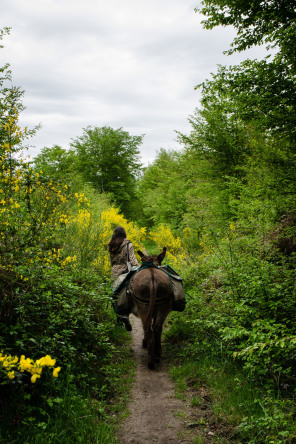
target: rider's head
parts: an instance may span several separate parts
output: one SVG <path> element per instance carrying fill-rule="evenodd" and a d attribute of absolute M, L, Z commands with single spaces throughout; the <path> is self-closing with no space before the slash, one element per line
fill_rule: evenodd
<path fill-rule="evenodd" d="M 114 253 L 118 252 L 124 239 L 126 238 L 126 233 L 125 229 L 121 226 L 118 226 L 115 228 L 110 241 L 108 245 L 108 250 L 113 253 Z"/>
<path fill-rule="evenodd" d="M 114 230 L 112 237 L 117 237 L 126 238 L 126 233 L 125 229 L 121 226 L 117 226 Z"/>

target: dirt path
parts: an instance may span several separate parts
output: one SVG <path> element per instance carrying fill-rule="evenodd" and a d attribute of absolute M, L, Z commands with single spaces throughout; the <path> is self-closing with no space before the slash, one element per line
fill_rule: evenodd
<path fill-rule="evenodd" d="M 140 320 L 131 315 L 131 320 L 133 327 L 132 336 L 136 362 L 136 371 L 135 380 L 131 392 L 130 402 L 128 406 L 130 414 L 123 425 L 119 438 L 122 444 L 126 444 L 130 443 L 137 444 L 149 443 L 168 444 L 179 444 L 192 443 L 193 440 L 184 437 L 184 425 L 186 425 L 186 418 L 190 416 L 190 408 L 182 401 L 176 398 L 174 393 L 173 384 L 168 375 L 167 369 L 164 356 L 160 364 L 156 364 L 156 369 L 152 371 L 147 368 L 147 352 L 142 346 L 143 331 Z"/>

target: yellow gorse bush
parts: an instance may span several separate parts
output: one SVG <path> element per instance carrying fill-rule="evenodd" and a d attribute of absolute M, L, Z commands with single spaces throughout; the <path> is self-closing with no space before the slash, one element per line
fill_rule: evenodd
<path fill-rule="evenodd" d="M 3 255 L 0 261 L 0 274 L 10 270 L 26 282 L 29 278 L 28 270 L 33 269 L 36 265 L 44 268 L 56 265 L 63 268 L 70 267 L 75 268 L 77 261 L 77 254 L 68 254 L 63 245 L 59 249 L 51 247 L 52 243 L 59 246 L 60 242 L 55 240 L 59 232 L 64 233 L 71 221 L 71 216 L 69 210 L 69 200 L 74 201 L 78 209 L 90 205 L 83 192 L 71 195 L 68 185 L 58 184 L 44 176 L 42 171 L 35 171 L 29 164 L 18 158 L 17 153 L 21 150 L 18 146 L 28 133 L 27 129 L 21 130 L 17 123 L 18 115 L 16 111 L 13 117 L 7 117 L 7 123 L 1 127 L 3 142 L 0 147 L 0 238 L 3 252 L 14 250 L 13 257 Z M 17 271 L 18 258 L 20 254 L 22 258 L 22 263 L 27 269 L 27 276 Z"/>
<path fill-rule="evenodd" d="M 172 267 L 176 267 L 180 270 L 186 262 L 186 257 L 185 252 L 182 246 L 181 240 L 178 236 L 174 236 L 169 226 L 161 224 L 151 230 L 149 235 L 151 239 L 155 242 L 160 252 L 164 246 L 167 248 L 166 258 Z"/>
<path fill-rule="evenodd" d="M 139 228 L 134 222 L 128 220 L 121 214 L 120 214 L 118 209 L 112 206 L 111 208 L 102 212 L 101 216 L 102 226 L 103 224 L 102 240 L 106 245 L 109 241 L 116 226 L 121 226 L 126 230 L 127 236 L 132 242 L 134 246 L 135 250 L 143 248 L 143 243 L 146 237 L 146 227 Z"/>
<path fill-rule="evenodd" d="M 54 367 L 56 363 L 56 360 L 47 355 L 35 361 L 29 358 L 25 358 L 23 354 L 19 359 L 17 356 L 5 355 L 2 353 L 0 353 L 0 366 L 9 379 L 15 379 L 15 372 L 25 373 L 25 371 L 31 374 L 31 382 L 35 383 L 37 379 L 41 377 L 42 372 L 43 368 L 48 367 L 53 369 L 52 377 L 57 377 L 61 369 L 60 367 Z"/>
<path fill-rule="evenodd" d="M 62 266 L 70 266 L 73 270 L 77 269 L 81 270 L 87 268 L 93 264 L 97 257 L 101 255 L 102 245 L 101 246 L 100 235 L 101 231 L 100 220 L 96 220 L 93 213 L 93 209 L 90 203 L 82 197 L 76 193 L 81 202 L 78 201 L 78 211 L 73 213 L 69 218 L 67 225 L 64 251 L 63 252 L 65 257 L 62 263 Z M 83 205 L 90 204 L 87 208 Z"/>
<path fill-rule="evenodd" d="M 30 279 L 29 272 L 36 265 L 46 267 L 58 266 L 79 271 L 85 269 L 90 265 L 94 266 L 99 273 L 107 277 L 110 273 L 109 256 L 107 250 L 107 245 L 115 226 L 122 225 L 125 229 L 136 250 L 143 247 L 142 243 L 145 238 L 146 232 L 144 228 L 139 229 L 135 224 L 126 220 L 115 207 L 110 207 L 106 210 L 107 203 L 103 205 L 101 209 L 92 204 L 82 192 L 71 194 L 67 185 L 61 185 L 43 176 L 43 172 L 34 170 L 21 160 L 17 160 L 14 153 L 18 152 L 17 143 L 21 143 L 21 137 L 26 137 L 26 131 L 22 131 L 17 124 L 18 117 L 16 113 L 13 118 L 9 118 L 3 131 L 7 133 L 3 140 L 12 140 L 11 144 L 5 141 L 1 146 L 0 167 L 0 238 L 4 249 L 11 250 L 11 226 L 14 231 L 14 247 L 15 264 L 18 264 L 18 256 L 25 250 L 26 274 L 23 270 L 20 274 L 15 267 L 15 271 L 23 281 Z M 0 272 L 5 272 L 14 267 L 14 261 L 10 256 L 9 261 L 0 260 Z M 30 245 L 21 245 L 24 238 L 30 240 Z M 75 206 L 68 204 L 74 201 Z"/>
<path fill-rule="evenodd" d="M 104 204 L 102 208 L 98 208 L 91 204 L 85 208 L 85 203 L 89 203 L 82 194 L 74 197 L 81 201 L 77 212 L 68 217 L 64 253 L 64 261 L 59 263 L 63 266 L 69 266 L 73 269 L 81 267 L 82 269 L 89 266 L 93 266 L 98 272 L 105 277 L 109 277 L 111 270 L 109 255 L 107 247 L 115 227 L 120 225 L 125 228 L 128 237 L 132 242 L 135 249 L 143 249 L 143 242 L 146 237 L 146 229 L 137 227 L 134 223 L 129 221 L 121 214 L 117 208 L 108 206 L 108 204 Z"/>

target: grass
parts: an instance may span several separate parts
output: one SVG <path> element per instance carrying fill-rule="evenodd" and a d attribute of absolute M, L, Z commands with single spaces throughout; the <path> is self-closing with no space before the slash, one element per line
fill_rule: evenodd
<path fill-rule="evenodd" d="M 191 406 L 193 407 L 197 407 L 201 405 L 202 403 L 202 399 L 198 396 L 193 396 L 191 400 Z"/>
<path fill-rule="evenodd" d="M 113 396 L 105 407 L 109 423 L 111 423 L 116 429 L 118 425 L 128 414 L 126 407 L 129 398 L 131 386 L 134 378 L 135 362 L 133 352 L 131 346 L 131 337 L 123 327 L 119 326 L 116 329 L 116 341 L 118 345 L 118 354 L 114 358 L 111 364 L 113 368 L 113 374 L 117 375 L 114 379 L 114 387 Z"/>
<path fill-rule="evenodd" d="M 130 387 L 133 379 L 135 364 L 133 358 L 131 347 L 131 337 L 127 333 L 124 328 L 118 326 L 114 331 L 115 340 L 117 345 L 117 353 L 114 354 L 110 367 L 112 368 L 111 379 L 111 397 L 106 400 L 89 399 L 84 410 L 81 402 L 72 403 L 74 398 L 70 399 L 70 404 L 67 410 L 71 415 L 67 423 L 72 429 L 71 433 L 65 427 L 65 420 L 62 420 L 55 435 L 55 439 L 54 443 L 68 444 L 77 443 L 104 444 L 120 444 L 116 437 L 119 424 L 127 415 L 126 405 L 129 398 Z M 58 430 L 60 430 L 60 434 L 58 436 Z M 73 435 L 73 430 L 77 432 Z"/>
<path fill-rule="evenodd" d="M 237 365 L 229 360 L 222 360 L 213 354 L 196 358 L 182 357 L 182 361 L 177 359 L 171 361 L 170 375 L 174 381 L 178 396 L 184 399 L 190 396 L 192 408 L 198 411 L 204 403 L 218 425 L 215 436 L 216 442 L 223 442 L 226 437 L 226 442 L 271 443 L 275 444 L 295 442 L 296 434 L 296 428 L 293 419 L 293 411 L 295 407 L 291 401 L 278 399 L 277 393 L 260 386 Z M 167 355 L 176 356 L 176 345 L 166 344 Z M 196 442 L 200 442 L 200 437 L 196 436 Z M 184 345 L 179 345 L 179 349 L 184 349 Z"/>

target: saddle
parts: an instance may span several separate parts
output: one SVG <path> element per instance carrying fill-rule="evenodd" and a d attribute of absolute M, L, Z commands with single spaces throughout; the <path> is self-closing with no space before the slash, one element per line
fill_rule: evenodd
<path fill-rule="evenodd" d="M 173 299 L 172 310 L 180 312 L 184 311 L 187 303 L 183 287 L 182 278 L 168 265 L 161 266 L 157 266 L 153 263 L 144 263 L 139 267 L 133 267 L 130 271 L 119 276 L 115 282 L 114 289 L 112 294 L 113 302 L 113 309 L 117 315 L 126 315 L 130 313 L 129 304 L 129 294 L 128 289 L 130 282 L 134 275 L 142 269 L 154 267 L 160 270 L 168 275 L 173 292 Z"/>

